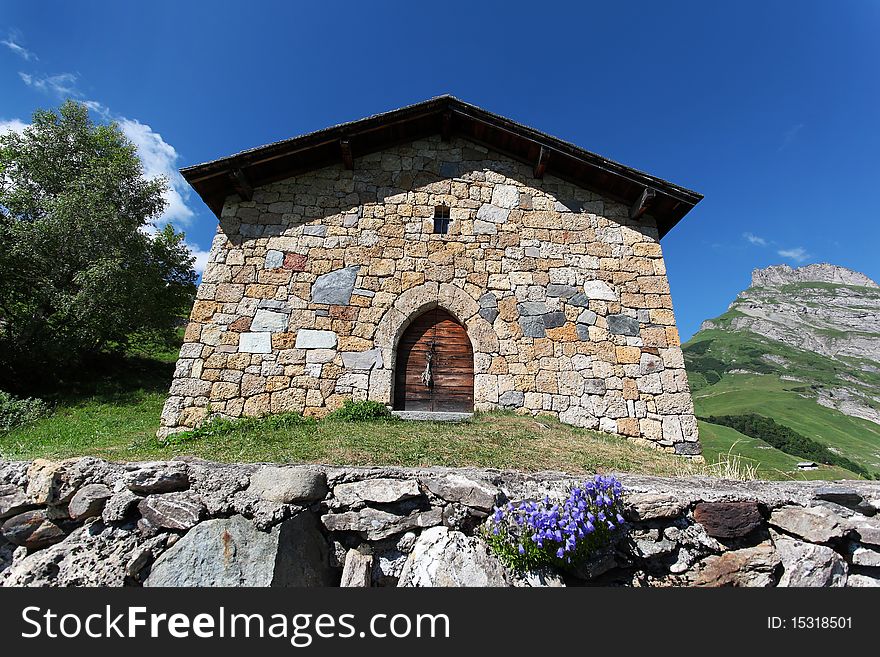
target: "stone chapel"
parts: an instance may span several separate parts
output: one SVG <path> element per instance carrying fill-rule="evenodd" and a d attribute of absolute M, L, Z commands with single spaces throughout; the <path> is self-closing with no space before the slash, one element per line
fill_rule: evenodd
<path fill-rule="evenodd" d="M 659 240 L 703 198 L 700 194 L 628 167 L 446 95 L 410 106 L 183 169 L 183 175 L 220 220 L 186 331 L 159 431 L 160 437 L 195 426 L 214 414 L 233 417 L 292 412 L 321 417 L 348 399 L 378 401 L 407 417 L 449 417 L 492 409 L 509 409 L 534 415 L 549 414 L 566 423 L 617 434 L 682 455 L 700 454 L 697 428 Z"/>

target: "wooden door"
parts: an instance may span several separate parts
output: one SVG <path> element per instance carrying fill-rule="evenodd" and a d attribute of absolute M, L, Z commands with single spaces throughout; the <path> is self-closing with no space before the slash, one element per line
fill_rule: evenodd
<path fill-rule="evenodd" d="M 403 334 L 397 348 L 395 379 L 395 409 L 443 412 L 472 412 L 474 379 L 472 346 L 465 329 L 453 316 L 443 309 L 437 308 L 428 311 L 416 318 Z"/>

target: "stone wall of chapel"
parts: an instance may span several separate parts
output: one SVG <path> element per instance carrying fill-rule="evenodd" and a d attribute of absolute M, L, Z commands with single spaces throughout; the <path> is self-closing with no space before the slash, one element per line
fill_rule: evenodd
<path fill-rule="evenodd" d="M 255 189 L 252 201 L 227 200 L 189 323 L 162 420 L 161 436 L 196 425 L 213 413 L 234 417 L 294 411 L 319 417 L 352 398 L 392 403 L 396 341 L 410 320 L 436 304 L 448 310 L 465 325 L 475 350 L 475 409 L 510 408 L 533 414 L 550 414 L 569 424 L 620 434 L 683 454 L 699 454 L 697 430 L 661 249 L 652 217 L 629 221 L 628 207 L 550 176 L 535 180 L 530 167 L 461 139 L 444 142 L 437 136 L 355 159 L 353 171 L 336 165 Z M 433 233 L 435 206 L 450 207 L 449 234 Z"/>

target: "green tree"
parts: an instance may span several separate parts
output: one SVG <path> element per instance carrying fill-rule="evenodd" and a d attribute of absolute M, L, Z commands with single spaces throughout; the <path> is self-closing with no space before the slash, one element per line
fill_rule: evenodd
<path fill-rule="evenodd" d="M 184 236 L 168 225 L 157 231 L 151 225 L 164 209 L 165 179 L 146 180 L 134 146 L 115 124 L 95 125 L 84 105 L 69 100 L 57 110 L 37 110 L 25 131 L 0 136 L 0 384 L 12 389 L 30 380 L 63 373 L 63 369 L 80 365 L 102 350 L 125 348 L 134 336 L 154 340 L 167 338 L 193 299 L 196 277 L 191 256 L 184 243 Z"/>

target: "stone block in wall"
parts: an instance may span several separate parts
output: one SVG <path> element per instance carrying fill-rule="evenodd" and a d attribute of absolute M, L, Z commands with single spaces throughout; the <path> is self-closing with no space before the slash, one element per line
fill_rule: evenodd
<path fill-rule="evenodd" d="M 524 337 L 539 338 L 543 338 L 545 335 L 545 327 L 542 316 L 524 316 L 519 318 L 519 324 Z"/>
<path fill-rule="evenodd" d="M 325 330 L 302 329 L 298 331 L 295 345 L 297 349 L 334 349 L 337 345 L 339 339 L 336 332 Z"/>
<path fill-rule="evenodd" d="M 614 301 L 618 301 L 618 296 L 608 284 L 603 281 L 597 280 L 584 282 L 584 291 L 587 297 L 594 300 Z"/>
<path fill-rule="evenodd" d="M 371 350 L 356 352 L 342 352 L 341 355 L 344 367 L 348 369 L 359 370 L 368 370 L 383 367 L 383 361 L 380 349 L 371 349 Z"/>
<path fill-rule="evenodd" d="M 311 288 L 311 302 L 335 305 L 349 305 L 360 265 L 339 269 L 322 275 L 317 278 Z"/>
<path fill-rule="evenodd" d="M 267 332 L 245 332 L 240 334 L 239 341 L 239 351 L 249 353 L 258 353 L 267 354 L 272 352 L 271 333 Z"/>
<path fill-rule="evenodd" d="M 210 520 L 200 523 L 158 558 L 145 582 L 146 586 L 328 586 L 332 581 L 327 546 L 310 513 L 304 512 L 266 532 L 256 529 L 252 522 L 239 515 L 226 519 Z"/>
<path fill-rule="evenodd" d="M 289 314 L 261 308 L 257 310 L 250 327 L 251 332 L 284 332 L 287 328 Z"/>

